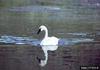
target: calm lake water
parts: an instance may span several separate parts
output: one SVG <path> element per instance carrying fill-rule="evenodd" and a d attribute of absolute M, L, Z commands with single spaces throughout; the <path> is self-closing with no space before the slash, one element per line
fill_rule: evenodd
<path fill-rule="evenodd" d="M 76 4 L 72 3 L 72 5 L 66 6 L 54 6 L 56 5 L 51 6 L 47 5 L 43 6 L 39 5 L 31 5 L 18 7 L 14 6 L 15 7 L 1 7 L 0 10 L 0 37 L 1 35 L 0 42 L 0 70 L 63 70 L 80 70 L 81 66 L 95 66 L 99 67 L 100 63 L 100 17 L 100 3 L 98 2 L 93 2 L 93 3 L 89 0 L 89 3 L 85 2 L 75 3 Z M 44 54 L 40 47 L 38 47 L 38 44 L 44 36 L 44 32 L 43 32 L 39 35 L 36 34 L 40 25 L 46 25 L 49 31 L 49 36 L 53 36 L 52 35 L 57 37 L 60 38 L 59 46 L 58 50 L 57 50 L 53 52 L 49 51 L 49 57 L 48 62 L 46 66 L 42 68 L 40 67 L 38 62 L 36 58 L 37 56 L 43 59 L 44 59 Z M 17 41 L 12 40 L 11 38 L 17 39 Z M 22 41 L 20 40 L 24 39 L 27 41 Z M 21 44 L 18 43 L 21 42 Z M 28 43 L 28 44 L 25 43 L 29 42 Z"/>

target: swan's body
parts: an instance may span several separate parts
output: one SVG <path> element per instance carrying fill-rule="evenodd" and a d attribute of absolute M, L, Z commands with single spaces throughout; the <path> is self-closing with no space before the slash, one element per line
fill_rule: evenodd
<path fill-rule="evenodd" d="M 53 51 L 57 50 L 58 46 L 57 47 L 59 39 L 55 37 L 48 37 L 48 31 L 46 27 L 42 25 L 42 26 L 39 27 L 38 35 L 40 31 L 45 31 L 45 35 L 43 39 L 40 44 L 42 47 L 42 49 L 45 55 L 45 60 L 40 60 L 40 66 L 45 66 L 47 62 L 48 58 L 48 49 L 49 51 Z"/>
<path fill-rule="evenodd" d="M 48 50 L 53 51 L 57 49 L 58 48 L 57 44 L 58 46 L 58 40 L 60 40 L 55 37 L 46 37 L 48 38 L 44 38 L 41 42 L 40 44 L 43 48 L 44 46 L 46 50 Z"/>

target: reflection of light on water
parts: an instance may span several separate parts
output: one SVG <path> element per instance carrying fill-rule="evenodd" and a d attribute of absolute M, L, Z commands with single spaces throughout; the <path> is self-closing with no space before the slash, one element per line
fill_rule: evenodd
<path fill-rule="evenodd" d="M 13 7 L 7 10 L 10 10 L 8 11 L 19 12 L 40 12 L 51 11 L 55 11 L 55 12 L 63 10 L 59 7 L 55 6 L 24 6 L 22 7 Z"/>
<path fill-rule="evenodd" d="M 69 33 L 65 33 L 61 32 L 57 34 L 63 34 L 76 36 L 80 36 L 84 37 L 90 34 L 88 33 L 79 32 Z"/>
<path fill-rule="evenodd" d="M 81 35 L 86 36 L 87 34 L 88 33 L 84 33 L 80 32 L 82 33 L 68 33 L 66 34 L 77 35 Z"/>
<path fill-rule="evenodd" d="M 62 39 L 59 41 L 59 45 L 63 46 L 66 45 L 74 45 L 78 43 L 85 42 L 91 42 L 95 39 L 83 38 L 70 38 L 68 39 L 67 37 L 66 39 Z"/>
<path fill-rule="evenodd" d="M 97 6 L 100 6 L 100 3 L 96 3 Z"/>
<path fill-rule="evenodd" d="M 22 44 L 26 44 L 30 45 L 39 46 L 40 42 L 38 39 L 34 39 L 27 37 L 22 37 L 8 36 L 1 36 L 0 41 L 0 43 L 11 44 L 19 44 L 17 45 Z M 77 43 L 84 42 L 90 42 L 94 41 L 94 39 L 86 38 L 63 38 L 59 40 L 59 44 L 57 44 L 62 46 L 65 45 L 73 45 Z"/>
<path fill-rule="evenodd" d="M 10 44 L 8 43 L 17 44 L 24 44 L 35 45 L 40 42 L 36 39 L 32 39 L 28 37 L 21 37 L 9 36 L 2 36 L 1 35 L 0 42 L 3 43 Z"/>

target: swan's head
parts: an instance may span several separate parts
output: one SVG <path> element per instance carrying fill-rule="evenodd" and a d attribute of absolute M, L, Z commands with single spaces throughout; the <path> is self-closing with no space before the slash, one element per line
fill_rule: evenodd
<path fill-rule="evenodd" d="M 41 31 L 46 30 L 47 30 L 46 26 L 42 25 L 39 27 L 39 29 L 37 33 L 38 35 Z"/>

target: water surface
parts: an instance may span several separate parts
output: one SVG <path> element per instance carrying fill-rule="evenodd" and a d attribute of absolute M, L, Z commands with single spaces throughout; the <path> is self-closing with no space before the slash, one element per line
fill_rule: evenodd
<path fill-rule="evenodd" d="M 6 1 L 1 1 L 0 6 L 0 70 L 34 70 L 34 66 L 35 68 L 35 70 L 61 70 L 79 70 L 80 68 L 80 66 L 92 66 L 90 65 L 98 66 L 100 63 L 100 47 L 99 49 L 100 43 L 100 1 L 96 0 L 95 1 L 93 0 L 66 0 L 66 2 L 64 2 L 64 0 L 62 2 L 58 1 L 57 2 L 49 1 L 46 2 L 41 0 L 41 2 L 38 1 L 36 4 L 31 2 L 31 5 L 29 2 L 24 5 L 19 5 L 23 3 L 21 3 L 18 5 L 16 4 L 20 2 L 16 2 L 18 1 L 13 2 L 9 0 L 10 1 L 4 2 Z M 40 67 L 38 62 L 36 58 L 37 56 L 41 58 L 42 59 L 44 59 L 44 54 L 39 45 L 40 42 L 44 36 L 44 32 L 43 32 L 39 35 L 36 34 L 37 31 L 40 25 L 46 25 L 49 31 L 49 36 L 55 36 L 59 38 L 60 38 L 59 44 L 59 48 L 55 51 L 53 52 L 49 51 L 49 58 L 48 62 L 46 66 L 42 68 Z M 2 4 L 6 4 L 7 5 L 2 5 Z M 38 2 L 39 4 L 39 5 L 37 4 Z"/>

